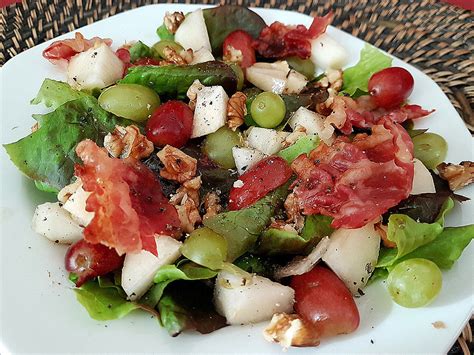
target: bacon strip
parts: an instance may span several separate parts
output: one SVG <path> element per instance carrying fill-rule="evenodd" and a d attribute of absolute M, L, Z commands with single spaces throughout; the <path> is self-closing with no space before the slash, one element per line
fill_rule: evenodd
<path fill-rule="evenodd" d="M 335 228 L 359 228 L 376 218 L 408 196 L 411 189 L 414 171 L 412 160 L 413 156 L 413 145 L 408 134 L 400 125 L 385 118 L 380 124 L 373 126 L 371 135 L 357 135 L 352 143 L 345 137 L 338 137 L 334 143 L 330 146 L 322 144 L 308 156 L 302 155 L 293 162 L 292 167 L 298 177 L 294 190 L 304 214 L 321 214 L 335 217 L 331 225 Z"/>

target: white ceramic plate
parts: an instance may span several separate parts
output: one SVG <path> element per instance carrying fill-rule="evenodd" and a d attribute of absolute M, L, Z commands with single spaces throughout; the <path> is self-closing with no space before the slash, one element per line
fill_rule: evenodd
<path fill-rule="evenodd" d="M 30 222 L 35 206 L 52 197 L 36 190 L 32 182 L 21 175 L 9 160 L 4 150 L 0 148 L 1 162 L 1 292 L 1 353 L 38 352 L 90 352 L 257 353 L 281 353 L 280 346 L 266 342 L 261 335 L 264 324 L 242 327 L 227 327 L 204 337 L 190 332 L 173 339 L 146 313 L 136 312 L 119 321 L 100 322 L 91 319 L 75 298 L 63 267 L 65 247 L 56 245 L 32 232 Z M 451 270 L 444 273 L 444 285 L 439 297 L 430 306 L 419 309 L 402 308 L 392 302 L 382 282 L 365 289 L 366 295 L 356 300 L 362 317 L 359 329 L 353 334 L 323 340 L 319 348 L 290 349 L 289 353 L 307 354 L 316 352 L 347 353 L 389 352 L 404 353 L 446 353 L 455 340 L 473 310 L 473 245 L 471 245 Z M 41 53 L 50 41 L 15 56 L 1 69 L 1 143 L 13 142 L 27 134 L 33 122 L 31 114 L 40 112 L 43 108 L 29 105 L 29 100 L 34 97 L 44 78 L 64 79 L 64 74 L 42 58 Z M 413 67 L 395 58 L 393 64 L 407 68 L 415 77 L 415 89 L 409 101 L 437 111 L 429 117 L 418 121 L 418 126 L 427 128 L 444 136 L 449 144 L 448 161 L 473 160 L 472 140 L 457 113 L 439 87 L 428 77 Z M 80 30 L 86 38 L 96 36 L 113 38 L 115 48 L 127 41 L 139 39 L 150 45 L 158 40 L 155 31 L 166 11 L 192 11 L 198 7 L 189 5 L 153 5 L 120 14 L 85 27 Z M 289 24 L 311 24 L 311 19 L 304 14 L 265 9 L 254 9 L 269 23 L 277 20 Z M 334 28 L 329 28 L 328 32 L 348 49 L 355 64 L 364 42 Z M 474 204 L 470 202 L 457 207 L 448 218 L 448 225 L 462 225 L 473 223 Z M 441 320 L 446 328 L 438 330 L 431 324 Z M 472 186 L 461 193 L 473 198 L 474 190 Z M 58 38 L 73 37 L 71 32 Z"/>

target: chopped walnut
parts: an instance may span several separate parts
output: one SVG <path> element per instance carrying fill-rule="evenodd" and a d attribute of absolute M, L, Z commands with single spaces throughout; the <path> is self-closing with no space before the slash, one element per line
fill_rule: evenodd
<path fill-rule="evenodd" d="M 292 346 L 302 347 L 307 346 L 315 346 L 319 345 L 319 333 L 310 325 L 302 319 L 299 315 L 295 314 L 278 313 L 273 315 L 270 323 L 264 330 L 264 338 L 268 341 L 278 343 L 285 348 Z"/>
<path fill-rule="evenodd" d="M 150 156 L 153 151 L 154 147 L 152 142 L 148 140 L 145 136 L 141 134 L 139 129 L 136 125 L 131 125 L 126 127 L 116 126 L 113 132 L 108 134 L 104 139 L 104 146 L 109 154 L 114 157 L 123 159 L 131 157 L 139 160 Z"/>
<path fill-rule="evenodd" d="M 37 121 L 31 128 L 31 132 L 33 133 L 37 131 L 39 128 L 39 124 Z"/>
<path fill-rule="evenodd" d="M 449 186 L 452 191 L 458 190 L 474 182 L 474 162 L 468 161 L 462 161 L 459 165 L 448 163 L 449 164 L 444 163 L 438 164 L 437 168 L 440 177 L 448 182 Z"/>
<path fill-rule="evenodd" d="M 181 23 L 184 21 L 185 17 L 183 13 L 184 12 L 173 12 L 175 13 L 166 12 L 164 19 L 164 24 L 166 28 L 170 33 L 175 34 Z"/>
<path fill-rule="evenodd" d="M 200 176 L 199 176 L 184 182 L 182 186 L 178 188 L 175 196 L 185 193 L 186 194 L 194 201 L 196 206 L 200 205 L 199 204 L 199 190 L 201 187 L 202 181 Z"/>
<path fill-rule="evenodd" d="M 178 181 L 179 183 L 183 183 L 191 179 L 196 175 L 197 167 L 197 160 L 187 155 L 180 150 L 176 148 L 169 145 L 166 145 L 162 150 L 157 153 L 157 156 L 164 165 L 164 169 L 160 169 L 160 175 L 165 179 Z"/>
<path fill-rule="evenodd" d="M 227 107 L 227 123 L 228 127 L 234 131 L 240 126 L 244 123 L 244 117 L 247 113 L 246 101 L 247 97 L 243 92 L 237 92 L 231 96 L 228 102 Z"/>
<path fill-rule="evenodd" d="M 297 125 L 294 129 L 292 133 L 291 133 L 287 136 L 286 137 L 282 143 L 282 148 L 286 148 L 292 145 L 299 139 L 302 137 L 307 135 L 306 130 L 303 126 Z"/>
<path fill-rule="evenodd" d="M 299 233 L 303 229 L 304 225 L 304 218 L 300 211 L 299 204 L 296 196 L 294 193 L 290 193 L 287 197 L 284 203 L 285 210 L 287 215 L 287 223 L 292 223 L 295 230 Z"/>
<path fill-rule="evenodd" d="M 218 195 L 214 192 L 209 192 L 205 195 L 204 200 L 204 207 L 206 211 L 205 215 L 203 216 L 203 220 L 214 216 L 221 212 L 222 208 L 220 204 L 220 199 Z"/>
<path fill-rule="evenodd" d="M 285 221 L 284 220 L 272 219 L 270 226 L 270 228 L 279 230 L 284 231 L 295 233 L 297 234 L 298 232 L 293 224 L 288 223 Z"/>
<path fill-rule="evenodd" d="M 396 244 L 388 239 L 387 232 L 388 229 L 387 226 L 386 226 L 381 223 L 377 223 L 373 226 L 375 227 L 375 231 L 380 235 L 383 245 L 387 248 L 396 248 Z"/>
<path fill-rule="evenodd" d="M 180 52 L 180 54 L 178 54 L 176 50 L 169 46 L 165 46 L 163 50 L 164 59 L 167 64 L 185 65 L 189 64 L 188 63 L 185 58 L 184 59 Z M 182 53 L 188 57 L 191 56 L 191 62 L 192 60 L 192 49 L 190 53 L 186 51 L 182 51 Z"/>
<path fill-rule="evenodd" d="M 67 185 L 60 190 L 57 197 L 59 202 L 64 203 L 65 203 L 74 192 L 82 186 L 82 182 L 80 178 L 77 178 L 74 182 L 68 185 Z"/>
<path fill-rule="evenodd" d="M 227 46 L 223 59 L 224 62 L 230 62 L 238 64 L 242 63 L 243 57 L 242 51 L 231 46 Z"/>
<path fill-rule="evenodd" d="M 204 85 L 200 83 L 200 81 L 196 79 L 193 83 L 188 89 L 186 94 L 190 101 L 189 102 L 189 107 L 194 111 L 198 93 L 204 88 Z"/>

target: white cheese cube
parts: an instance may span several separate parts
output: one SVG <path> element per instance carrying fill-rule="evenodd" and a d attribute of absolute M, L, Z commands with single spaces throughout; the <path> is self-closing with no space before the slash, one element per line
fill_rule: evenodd
<path fill-rule="evenodd" d="M 114 83 L 122 77 L 124 68 L 124 64 L 115 54 L 110 47 L 103 42 L 96 48 L 91 48 L 84 52 L 78 54 L 71 58 L 68 65 L 67 82 L 74 88 L 79 90 L 84 89 L 101 89 Z"/>
<path fill-rule="evenodd" d="M 297 126 L 301 126 L 305 128 L 307 134 L 315 134 L 319 135 L 324 128 L 324 118 L 320 115 L 304 107 L 300 107 L 297 111 L 293 113 L 288 123 L 290 127 L 294 130 Z"/>
<path fill-rule="evenodd" d="M 227 109 L 228 97 L 222 86 L 203 87 L 197 94 L 196 106 L 195 107 L 193 125 L 193 129 L 191 138 L 194 138 L 204 136 L 214 132 L 226 124 L 227 116 Z"/>
<path fill-rule="evenodd" d="M 261 160 L 267 156 L 265 154 L 253 148 L 233 147 L 232 152 L 233 156 L 239 175 L 242 175 L 246 171 L 252 167 Z"/>
<path fill-rule="evenodd" d="M 152 286 L 154 277 L 159 268 L 165 265 L 174 263 L 180 257 L 180 247 L 182 243 L 168 236 L 155 236 L 158 254 L 158 257 L 145 250 L 139 252 L 134 254 L 129 253 L 125 255 L 124 264 L 122 270 L 121 283 L 124 290 L 130 300 L 135 300 L 140 298 Z"/>
<path fill-rule="evenodd" d="M 37 233 L 52 241 L 62 243 L 71 244 L 83 238 L 83 230 L 71 217 L 69 213 L 60 206 L 59 202 L 53 203 L 47 202 L 36 207 L 32 222 L 32 229 Z"/>
<path fill-rule="evenodd" d="M 294 301 L 294 291 L 293 289 L 260 276 L 252 276 L 250 280 L 246 280 L 241 277 L 229 272 L 221 271 L 217 277 L 214 292 L 214 302 L 217 312 L 225 317 L 228 324 L 234 325 L 256 323 L 271 319 L 273 314 L 283 312 L 292 313 Z"/>
<path fill-rule="evenodd" d="M 81 185 L 67 200 L 62 207 L 69 212 L 74 220 L 80 225 L 86 227 L 92 220 L 94 216 L 94 212 L 86 211 L 86 202 L 91 193 L 84 190 Z"/>
<path fill-rule="evenodd" d="M 175 34 L 175 41 L 182 45 L 186 49 L 190 48 L 194 51 L 198 51 L 199 49 L 204 48 L 210 51 L 212 50 L 204 18 L 202 9 L 199 9 L 186 15 L 185 19 L 180 25 L 177 30 Z"/>
<path fill-rule="evenodd" d="M 258 127 L 250 127 L 249 134 L 247 140 L 249 146 L 258 150 L 267 155 L 272 155 L 276 153 L 281 150 L 282 146 L 282 138 L 280 134 L 276 130 Z"/>

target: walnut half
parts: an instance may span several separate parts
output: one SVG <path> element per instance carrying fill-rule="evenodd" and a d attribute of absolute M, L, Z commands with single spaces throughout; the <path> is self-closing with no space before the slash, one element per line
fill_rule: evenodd
<path fill-rule="evenodd" d="M 177 12 L 169 13 L 171 12 L 166 12 L 164 19 L 164 24 L 166 28 L 170 33 L 175 34 L 180 25 L 185 19 L 183 12 Z"/>
<path fill-rule="evenodd" d="M 157 156 L 164 165 L 164 169 L 160 169 L 160 175 L 165 179 L 178 181 L 179 183 L 183 183 L 187 181 L 192 179 L 196 174 L 197 170 L 197 160 L 187 155 L 177 148 L 173 147 L 167 144 L 164 148 L 157 153 Z"/>
<path fill-rule="evenodd" d="M 285 348 L 292 346 L 300 347 L 311 346 L 316 346 L 320 344 L 318 333 L 315 329 L 296 314 L 277 313 L 273 315 L 270 323 L 264 331 L 264 338 L 269 341 L 278 343 Z"/>
<path fill-rule="evenodd" d="M 247 96 L 241 92 L 237 92 L 231 96 L 228 102 L 227 107 L 227 123 L 228 127 L 234 131 L 240 126 L 244 123 L 244 117 L 247 113 L 247 109 L 246 104 Z"/>
<path fill-rule="evenodd" d="M 450 189 L 454 191 L 462 188 L 474 182 L 474 162 L 468 161 L 462 161 L 459 165 L 448 163 L 442 163 L 437 166 L 437 168 L 440 177 L 448 182 Z"/>

